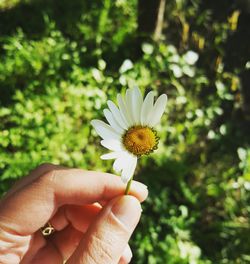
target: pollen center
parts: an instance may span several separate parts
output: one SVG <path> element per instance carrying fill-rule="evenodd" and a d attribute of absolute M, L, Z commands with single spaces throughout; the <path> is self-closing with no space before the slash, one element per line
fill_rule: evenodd
<path fill-rule="evenodd" d="M 158 141 L 159 139 L 156 132 L 152 129 L 148 127 L 140 126 L 135 126 L 133 127 L 132 127 L 127 131 L 123 137 L 123 143 L 125 147 L 127 150 L 135 155 L 140 156 L 144 154 L 148 154 L 156 149 L 157 149 Z"/>

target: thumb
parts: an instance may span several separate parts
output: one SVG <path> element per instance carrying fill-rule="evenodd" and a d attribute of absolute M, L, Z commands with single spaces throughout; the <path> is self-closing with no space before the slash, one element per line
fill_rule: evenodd
<path fill-rule="evenodd" d="M 126 196 L 119 197 L 112 200 L 105 206 L 96 220 L 91 226 L 76 250 L 66 264 L 107 264 L 105 263 L 113 264 L 117 264 L 125 249 L 129 239 L 139 220 L 141 213 L 141 206 L 139 202 L 135 197 L 126 195 Z"/>

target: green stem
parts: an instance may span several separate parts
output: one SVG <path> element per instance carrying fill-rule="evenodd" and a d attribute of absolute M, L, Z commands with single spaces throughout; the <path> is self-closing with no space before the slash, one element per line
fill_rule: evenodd
<path fill-rule="evenodd" d="M 131 185 L 133 179 L 133 175 L 129 181 L 128 181 L 125 192 L 125 195 L 128 195 Z"/>

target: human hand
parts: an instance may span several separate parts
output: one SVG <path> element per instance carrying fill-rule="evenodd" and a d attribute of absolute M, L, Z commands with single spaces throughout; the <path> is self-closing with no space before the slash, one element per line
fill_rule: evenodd
<path fill-rule="evenodd" d="M 139 220 L 141 213 L 140 203 L 146 199 L 148 193 L 146 186 L 138 182 L 133 181 L 130 192 L 131 196 L 124 196 L 124 185 L 120 178 L 111 174 L 73 169 L 69 169 L 50 164 L 45 164 L 38 167 L 27 176 L 19 181 L 5 196 L 0 203 L 0 263 L 4 264 L 29 263 L 36 264 L 43 263 L 50 264 L 62 263 L 66 260 L 66 264 L 114 264 L 128 263 L 133 255 L 127 243 Z M 49 220 L 56 232 L 45 238 L 40 230 Z"/>

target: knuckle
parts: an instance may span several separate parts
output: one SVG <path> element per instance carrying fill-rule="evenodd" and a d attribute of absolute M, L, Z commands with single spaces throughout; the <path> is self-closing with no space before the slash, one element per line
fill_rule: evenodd
<path fill-rule="evenodd" d="M 44 169 L 48 168 L 52 166 L 56 166 L 55 165 L 51 163 L 45 162 L 46 163 L 42 163 L 36 168 L 40 169 Z"/>
<path fill-rule="evenodd" d="M 45 173 L 50 171 L 54 169 L 57 166 L 51 163 L 43 163 L 41 164 L 33 170 L 31 171 L 31 175 L 32 173 L 35 174 L 45 174 Z"/>
<path fill-rule="evenodd" d="M 47 184 L 51 184 L 50 185 L 55 183 L 56 181 L 58 171 L 54 169 L 52 169 L 42 175 L 41 178 L 41 180 L 47 183 Z"/>

